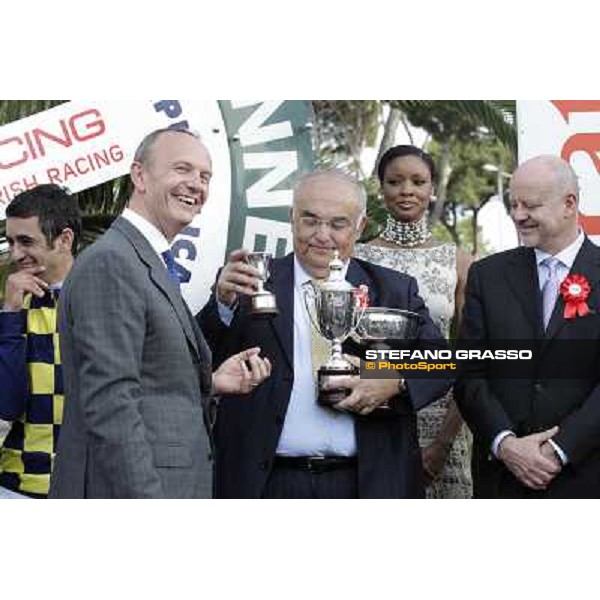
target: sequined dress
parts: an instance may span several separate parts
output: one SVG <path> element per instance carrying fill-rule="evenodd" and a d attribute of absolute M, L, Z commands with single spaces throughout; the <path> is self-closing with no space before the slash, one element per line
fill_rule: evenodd
<path fill-rule="evenodd" d="M 411 275 L 417 279 L 420 295 L 426 303 L 432 319 L 445 337 L 449 337 L 451 321 L 455 310 L 455 289 L 457 280 L 456 263 L 456 246 L 452 244 L 443 244 L 429 248 L 391 248 L 368 244 L 358 244 L 355 249 L 355 257 Z M 472 494 L 472 483 L 470 471 L 470 434 L 464 423 L 453 444 L 441 477 L 426 489 L 428 498 L 470 498 Z M 429 405 L 418 413 L 419 442 L 421 447 L 425 447 L 434 440 L 443 422 L 451 396 L 450 393 Z"/>

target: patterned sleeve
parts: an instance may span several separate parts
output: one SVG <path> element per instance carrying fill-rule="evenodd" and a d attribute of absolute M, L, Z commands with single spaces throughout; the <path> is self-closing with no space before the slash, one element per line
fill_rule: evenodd
<path fill-rule="evenodd" d="M 26 341 L 24 333 L 24 322 L 25 314 L 23 310 L 18 312 L 0 312 L 0 418 L 7 421 L 13 421 L 21 417 L 25 410 L 25 404 L 28 387 L 26 357 Z"/>

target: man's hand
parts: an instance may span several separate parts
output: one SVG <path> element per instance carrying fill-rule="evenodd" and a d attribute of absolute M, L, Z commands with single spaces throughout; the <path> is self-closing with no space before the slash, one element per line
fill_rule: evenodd
<path fill-rule="evenodd" d="M 226 306 L 231 307 L 237 302 L 239 293 L 248 295 L 252 294 L 257 290 L 260 279 L 260 274 L 258 270 L 245 262 L 248 251 L 243 249 L 232 251 L 227 263 L 221 272 L 217 284 L 217 300 Z"/>
<path fill-rule="evenodd" d="M 421 452 L 425 483 L 428 486 L 440 477 L 449 455 L 451 444 L 446 444 L 435 438 L 430 444 L 422 448 Z"/>
<path fill-rule="evenodd" d="M 558 468 L 562 469 L 563 464 L 561 460 L 554 449 L 554 447 L 547 441 L 540 446 L 540 450 L 542 454 L 547 458 L 555 462 Z"/>
<path fill-rule="evenodd" d="M 24 297 L 28 292 L 42 298 L 48 288 L 48 284 L 38 276 L 45 271 L 45 267 L 40 266 L 30 269 L 26 269 L 15 272 L 8 277 L 6 282 L 5 293 L 4 310 L 11 311 L 19 311 L 23 306 Z"/>
<path fill-rule="evenodd" d="M 213 381 L 214 389 L 217 394 L 245 394 L 250 392 L 269 376 L 271 372 L 271 364 L 267 357 L 263 358 L 259 356 L 260 352 L 260 348 L 254 347 L 234 355 L 224 361 L 213 375 Z"/>
<path fill-rule="evenodd" d="M 555 426 L 545 431 L 520 438 L 513 435 L 508 436 L 501 441 L 498 450 L 498 456 L 512 473 L 525 485 L 536 490 L 544 490 L 561 470 L 561 466 L 555 458 L 548 458 L 546 451 L 542 452 L 542 446 L 558 432 L 559 428 Z"/>
<path fill-rule="evenodd" d="M 380 406 L 386 405 L 391 398 L 398 394 L 398 379 L 363 379 L 356 375 L 349 376 L 329 376 L 328 381 L 327 388 L 343 388 L 351 390 L 351 394 L 343 400 L 337 403 L 333 408 L 352 412 L 362 415 L 368 415 Z M 344 355 L 344 357 L 356 366 L 360 366 L 360 359 L 352 356 Z"/>

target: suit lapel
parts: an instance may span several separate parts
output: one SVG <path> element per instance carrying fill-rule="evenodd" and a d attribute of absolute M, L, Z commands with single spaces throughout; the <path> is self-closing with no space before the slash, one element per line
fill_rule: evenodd
<path fill-rule="evenodd" d="M 175 311 L 186 337 L 190 343 L 196 354 L 200 355 L 195 334 L 194 333 L 190 319 L 186 311 L 183 298 L 170 280 L 164 265 L 159 263 L 158 265 L 150 265 L 150 276 L 155 285 L 164 293 Z"/>
<path fill-rule="evenodd" d="M 361 263 L 356 259 L 351 259 L 348 268 L 346 276 L 346 280 L 354 286 L 357 287 L 360 285 L 367 285 L 369 297 L 369 306 L 379 306 L 379 292 L 372 284 L 372 279 Z"/>
<path fill-rule="evenodd" d="M 534 250 L 522 247 L 511 258 L 507 266 L 506 279 L 511 290 L 516 297 L 526 317 L 526 321 L 532 325 L 536 339 L 542 338 L 544 334 L 543 328 L 542 307 L 540 290 Z M 522 334 L 527 338 L 527 331 Z"/>
<path fill-rule="evenodd" d="M 212 387 L 212 353 L 204 337 L 202 330 L 184 300 L 183 304 L 194 332 L 198 347 L 200 359 L 200 365 L 201 389 L 204 394 L 210 394 Z"/>
<path fill-rule="evenodd" d="M 600 253 L 593 243 L 586 237 L 582 246 L 576 257 L 569 274 L 579 274 L 584 276 L 589 282 L 592 289 L 590 296 L 588 299 L 588 305 L 593 308 L 591 302 L 597 292 L 595 288 L 600 281 Z M 566 321 L 563 316 L 565 304 L 561 294 L 559 293 L 546 334 L 546 339 L 549 340 L 557 336 L 560 332 Z"/>
<path fill-rule="evenodd" d="M 281 259 L 275 259 L 271 264 L 270 277 L 265 284 L 265 289 L 275 293 L 279 314 L 270 320 L 270 324 L 283 350 L 284 355 L 293 371 L 293 363 L 294 299 L 294 264 L 293 253 L 289 255 Z"/>
<path fill-rule="evenodd" d="M 200 356 L 196 337 L 182 297 L 169 278 L 168 273 L 164 264 L 144 236 L 127 220 L 120 217 L 114 222 L 113 227 L 118 230 L 129 240 L 140 259 L 149 269 L 150 278 L 156 287 L 159 288 L 173 308 L 181 325 L 185 335 L 196 355 Z"/>

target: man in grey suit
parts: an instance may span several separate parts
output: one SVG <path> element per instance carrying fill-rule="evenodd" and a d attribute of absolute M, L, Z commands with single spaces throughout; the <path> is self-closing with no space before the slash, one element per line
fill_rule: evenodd
<path fill-rule="evenodd" d="M 170 246 L 174 237 L 197 215 L 207 198 L 211 176 L 211 158 L 206 148 L 192 132 L 166 129 L 153 132 L 144 139 L 135 154 L 130 173 L 133 189 L 128 207 L 103 237 L 82 253 L 63 288 L 60 306 L 61 349 L 65 382 L 65 412 L 50 491 L 52 498 L 123 498 L 210 497 L 212 489 L 209 438 L 203 424 L 209 422 L 208 407 L 213 393 L 247 393 L 271 373 L 269 361 L 260 357 L 258 348 L 251 348 L 231 357 L 212 375 L 210 351 L 181 296 Z"/>

